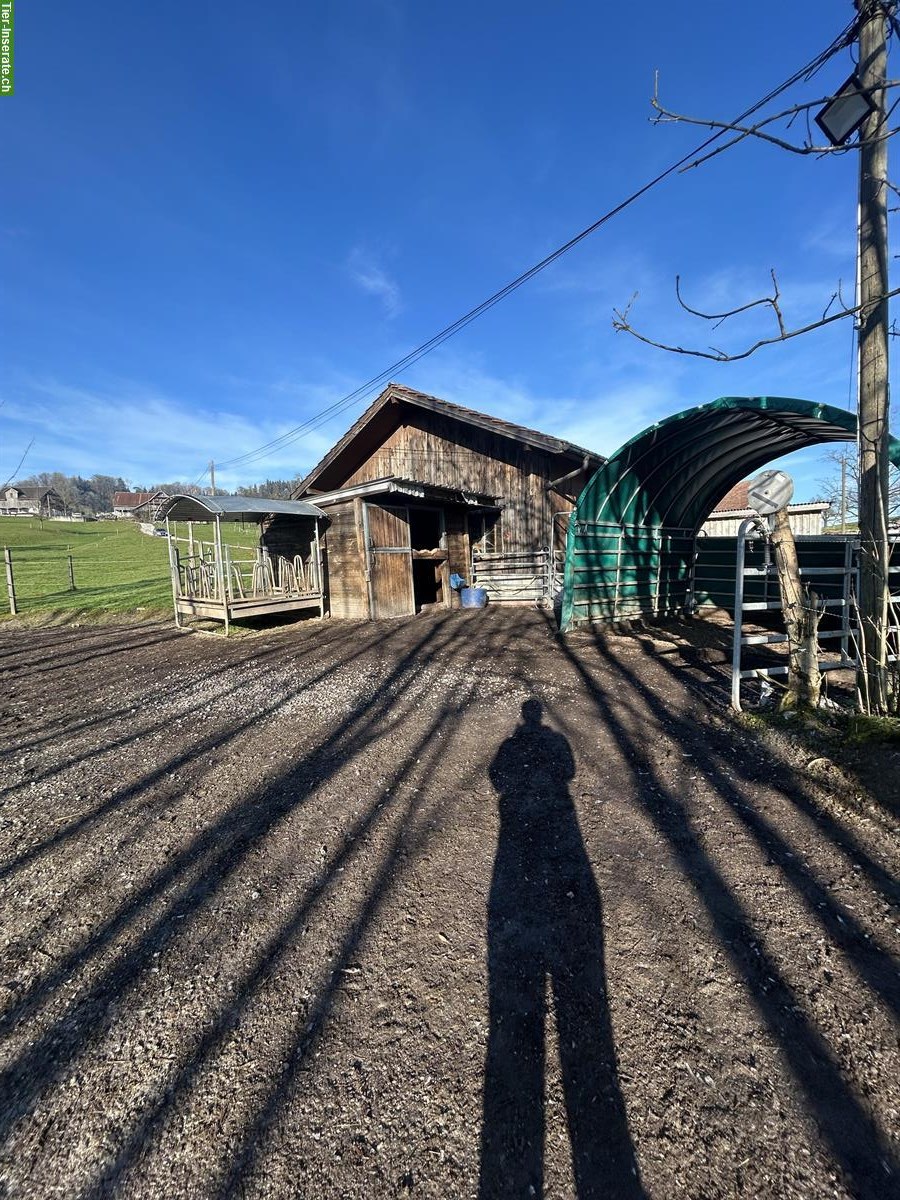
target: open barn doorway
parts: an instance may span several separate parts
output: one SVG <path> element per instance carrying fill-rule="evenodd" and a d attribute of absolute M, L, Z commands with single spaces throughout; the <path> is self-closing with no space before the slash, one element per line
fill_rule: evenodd
<path fill-rule="evenodd" d="M 404 616 L 442 606 L 449 606 L 450 598 L 445 511 L 439 507 L 412 505 L 379 505 L 368 501 L 366 505 L 366 524 L 371 566 L 370 575 L 371 613 L 373 618 Z"/>
<path fill-rule="evenodd" d="M 419 612 L 449 604 L 449 581 L 447 575 L 447 561 L 444 511 L 438 508 L 411 506 L 409 510 L 410 538 L 412 553 L 413 594 L 415 611 Z"/>

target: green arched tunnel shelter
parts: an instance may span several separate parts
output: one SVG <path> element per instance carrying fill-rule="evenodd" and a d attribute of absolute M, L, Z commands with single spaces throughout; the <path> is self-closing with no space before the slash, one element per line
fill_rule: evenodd
<path fill-rule="evenodd" d="M 725 397 L 664 419 L 628 441 L 596 472 L 579 497 L 568 527 L 561 621 L 562 630 L 584 621 L 622 619 L 646 614 L 665 615 L 682 611 L 687 600 L 697 532 L 711 511 L 730 488 L 772 460 L 808 446 L 831 441 L 854 441 L 858 430 L 855 413 L 794 397 Z M 900 442 L 891 437 L 888 451 L 892 463 L 900 468 Z"/>

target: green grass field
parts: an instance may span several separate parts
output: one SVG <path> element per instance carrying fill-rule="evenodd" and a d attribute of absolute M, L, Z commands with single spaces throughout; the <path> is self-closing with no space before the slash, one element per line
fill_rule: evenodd
<path fill-rule="evenodd" d="M 17 604 L 20 616 L 57 617 L 122 615 L 147 616 L 171 614 L 171 594 L 166 540 L 143 534 L 135 523 L 129 521 L 73 523 L 0 516 L 0 547 L 9 547 L 12 556 Z M 255 546 L 258 531 L 255 525 L 225 524 L 222 536 L 233 546 Z M 0 620 L 9 617 L 5 575 L 0 575 Z M 213 540 L 212 526 L 194 525 L 195 537 Z M 76 587 L 73 592 L 69 586 L 68 557 L 71 553 Z M 187 529 L 178 524 L 177 533 L 183 537 Z"/>

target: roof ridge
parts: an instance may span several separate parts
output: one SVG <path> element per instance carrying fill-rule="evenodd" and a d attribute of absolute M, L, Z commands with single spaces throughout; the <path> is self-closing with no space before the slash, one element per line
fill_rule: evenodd
<path fill-rule="evenodd" d="M 292 495 L 302 494 L 326 467 L 330 465 L 361 431 L 372 417 L 391 400 L 405 401 L 411 404 L 446 412 L 450 416 L 484 428 L 498 435 L 521 441 L 531 442 L 553 453 L 574 454 L 597 460 L 598 466 L 607 460 L 603 455 L 558 437 L 470 408 L 395 382 L 390 382 L 379 395 L 312 468 L 292 491 Z"/>

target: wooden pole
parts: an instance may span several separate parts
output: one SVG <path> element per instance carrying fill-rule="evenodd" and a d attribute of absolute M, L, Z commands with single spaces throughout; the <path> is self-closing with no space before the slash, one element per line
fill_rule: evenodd
<path fill-rule="evenodd" d="M 10 612 L 13 616 L 17 615 L 17 609 L 12 560 L 11 552 L 8 547 L 4 547 L 4 556 L 7 584 Z"/>
<path fill-rule="evenodd" d="M 73 562 L 73 556 L 69 553 L 67 557 L 69 584 L 69 590 L 76 591 Z"/>
<path fill-rule="evenodd" d="M 775 512 L 771 540 L 778 572 L 783 614 L 789 647 L 788 689 L 781 701 L 780 708 L 816 708 L 819 702 L 821 683 L 818 661 L 817 633 L 819 621 L 817 598 L 814 593 L 807 593 L 802 584 L 796 546 L 786 507 Z"/>
<path fill-rule="evenodd" d="M 879 715 L 887 712 L 888 541 L 887 534 L 888 462 L 888 342 L 889 336 L 888 289 L 887 180 L 887 128 L 884 85 L 887 64 L 885 0 L 855 0 L 861 19 L 859 42 L 859 76 L 862 87 L 869 91 L 875 107 L 861 130 L 859 189 L 860 210 L 859 239 L 860 314 L 859 321 L 859 409 L 858 420 L 859 454 L 860 616 L 865 654 L 861 667 L 860 694 L 869 698 L 870 711 Z"/>

